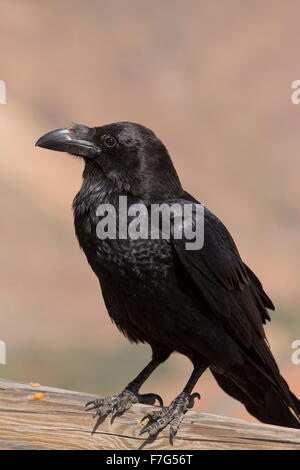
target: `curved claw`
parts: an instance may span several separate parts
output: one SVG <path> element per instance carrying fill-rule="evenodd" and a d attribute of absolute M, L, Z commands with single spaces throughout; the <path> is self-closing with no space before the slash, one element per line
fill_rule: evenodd
<path fill-rule="evenodd" d="M 139 394 L 138 397 L 139 403 L 150 405 L 154 405 L 156 400 L 158 401 L 159 405 L 159 406 L 163 406 L 163 402 L 162 398 L 158 395 L 153 393 L 148 393 L 146 394 Z"/>
<path fill-rule="evenodd" d="M 167 408 L 168 407 L 163 407 L 155 411 L 149 413 L 143 416 L 143 417 L 141 420 L 141 422 L 145 421 L 147 418 L 149 421 L 146 426 L 150 423 L 151 423 L 156 420 L 160 418 L 165 412 Z"/>
<path fill-rule="evenodd" d="M 95 402 L 96 401 L 90 401 L 85 404 L 85 408 L 86 408 L 90 405 L 93 404 L 93 407 Z"/>
<path fill-rule="evenodd" d="M 94 406 L 93 406 L 89 408 L 85 407 L 84 411 L 86 412 L 90 411 L 94 409 Z"/>
<path fill-rule="evenodd" d="M 141 435 L 149 431 L 154 426 L 152 426 L 155 421 L 155 418 L 151 415 L 147 415 L 143 417 L 142 422 L 146 419 L 149 419 L 149 422 L 140 430 L 139 435 Z M 150 435 L 150 432 L 149 433 Z"/>
<path fill-rule="evenodd" d="M 191 395 L 190 395 L 189 399 L 189 403 L 187 407 L 188 409 L 193 408 L 195 401 L 196 398 L 200 400 L 201 398 L 200 394 L 197 392 L 196 392 Z"/>
<path fill-rule="evenodd" d="M 149 424 L 146 425 L 140 430 L 139 435 L 141 435 L 148 431 L 149 427 Z"/>
<path fill-rule="evenodd" d="M 97 406 L 95 405 L 91 406 L 88 408 L 87 409 L 87 404 L 84 411 L 87 412 L 97 408 Z"/>
<path fill-rule="evenodd" d="M 104 400 L 100 398 L 100 399 L 93 400 L 86 403 L 85 406 L 85 411 L 89 411 L 93 409 L 97 408 L 102 405 L 103 401 Z M 89 406 L 91 407 L 89 408 L 88 408 Z M 93 405 L 91 406 L 89 405 Z"/>

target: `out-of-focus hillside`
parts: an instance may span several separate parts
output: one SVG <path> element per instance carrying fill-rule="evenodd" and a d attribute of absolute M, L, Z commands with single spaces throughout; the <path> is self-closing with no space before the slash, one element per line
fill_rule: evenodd
<path fill-rule="evenodd" d="M 111 324 L 105 309 L 96 279 L 78 248 L 73 231 L 71 202 L 81 183 L 82 163 L 63 154 L 44 151 L 33 146 L 37 138 L 46 131 L 76 122 L 94 126 L 123 119 L 140 122 L 154 130 L 164 141 L 169 149 L 185 187 L 219 216 L 233 233 L 244 259 L 258 274 L 278 307 L 267 333 L 282 369 L 292 387 L 300 394 L 299 366 L 291 365 L 291 342 L 300 337 L 299 297 L 300 243 L 299 177 L 300 173 L 300 107 L 291 104 L 291 82 L 300 77 L 297 47 L 300 35 L 298 21 L 300 6 L 297 2 L 274 0 L 243 2 L 236 0 L 215 1 L 167 0 L 163 2 L 72 0 L 46 2 L 3 0 L 1 4 L 0 27 L 1 58 L 0 79 L 5 80 L 7 88 L 7 105 L 0 105 L 0 188 L 1 230 L 0 311 L 1 337 L 7 344 L 7 365 L 1 367 L 1 376 L 102 393 L 117 392 L 144 364 L 148 356 L 147 347 L 130 346 Z M 170 400 L 184 384 L 191 368 L 183 357 L 175 356 L 146 385 Z M 198 407 L 207 411 L 246 417 L 243 407 L 224 396 L 207 373 L 198 386 L 203 398 Z"/>

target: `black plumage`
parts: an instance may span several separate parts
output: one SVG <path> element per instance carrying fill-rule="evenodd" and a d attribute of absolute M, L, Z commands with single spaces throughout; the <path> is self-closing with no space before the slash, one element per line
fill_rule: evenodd
<path fill-rule="evenodd" d="M 219 385 L 229 394 L 241 401 L 252 415 L 264 422 L 279 425 L 300 428 L 300 402 L 291 392 L 280 372 L 266 340 L 263 325 L 270 318 L 267 309 L 274 308 L 256 275 L 243 263 L 232 237 L 219 219 L 205 208 L 204 227 L 204 246 L 198 250 L 185 250 L 185 240 L 172 237 L 168 239 L 111 239 L 101 240 L 95 235 L 98 221 L 97 210 L 98 204 L 111 203 L 118 211 L 120 195 L 128 197 L 128 204 L 142 203 L 149 207 L 155 203 L 197 204 L 196 200 L 184 191 L 165 146 L 150 130 L 138 124 L 124 122 L 94 128 L 78 125 L 48 133 L 36 142 L 39 146 L 70 153 L 83 157 L 85 164 L 82 186 L 73 203 L 76 235 L 89 263 L 99 280 L 109 315 L 117 326 L 131 341 L 149 343 L 154 354 L 149 364 L 118 396 L 97 400 L 90 404 L 100 418 L 112 412 L 121 413 L 135 402 L 152 403 L 161 398 L 154 394 L 141 395 L 138 390 L 155 368 L 175 351 L 186 355 L 193 363 L 194 371 L 183 391 L 167 406 L 152 414 L 142 431 L 154 435 L 170 423 L 171 437 L 175 435 L 183 415 L 192 405 L 197 394 L 192 394 L 193 388 L 201 374 L 209 367 Z"/>

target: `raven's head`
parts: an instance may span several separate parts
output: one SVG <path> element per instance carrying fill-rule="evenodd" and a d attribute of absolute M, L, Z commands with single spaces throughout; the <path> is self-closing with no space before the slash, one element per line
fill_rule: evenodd
<path fill-rule="evenodd" d="M 151 130 L 139 124 L 128 122 L 122 122 L 93 128 L 76 124 L 68 128 L 60 129 L 47 133 L 38 140 L 35 145 L 53 150 L 66 152 L 83 158 L 85 162 L 84 177 L 108 178 L 111 182 L 115 182 L 123 190 L 145 199 L 152 200 L 170 199 L 182 195 L 182 190 L 178 177 L 166 148 Z"/>

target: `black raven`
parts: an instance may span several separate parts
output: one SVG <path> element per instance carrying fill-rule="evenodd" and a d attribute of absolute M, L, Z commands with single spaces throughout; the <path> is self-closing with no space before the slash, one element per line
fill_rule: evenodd
<path fill-rule="evenodd" d="M 119 415 L 134 403 L 154 404 L 156 399 L 161 400 L 157 394 L 139 394 L 140 388 L 153 371 L 175 351 L 187 356 L 194 366 L 193 373 L 180 394 L 167 406 L 162 406 L 149 416 L 141 432 L 153 436 L 170 423 L 170 436 L 175 435 L 184 414 L 199 394 L 191 392 L 202 374 L 208 367 L 223 390 L 244 404 L 249 412 L 262 422 L 289 427 L 300 428 L 300 402 L 282 377 L 266 340 L 263 324 L 270 319 L 267 309 L 275 309 L 258 278 L 242 260 L 231 236 L 225 226 L 208 209 L 204 208 L 204 244 L 200 250 L 186 249 L 186 239 L 174 236 L 174 230 L 169 237 L 140 237 L 118 236 L 120 228 L 117 224 L 116 237 L 97 237 L 99 217 L 98 206 L 107 203 L 118 210 L 121 196 L 126 196 L 129 204 L 141 203 L 147 208 L 155 204 L 176 202 L 181 207 L 198 205 L 197 201 L 183 189 L 166 147 L 152 131 L 139 124 L 122 122 L 92 128 L 76 124 L 69 128 L 52 131 L 41 137 L 35 145 L 82 157 L 85 163 L 82 186 L 74 200 L 73 206 L 76 235 L 89 263 L 99 280 L 106 306 L 112 320 L 130 341 L 148 343 L 152 349 L 152 359 L 136 378 L 127 385 L 121 393 L 112 397 L 98 399 L 88 404 L 100 420 L 110 413 Z M 113 216 L 119 220 L 121 214 Z M 195 225 L 194 214 L 191 219 Z"/>

